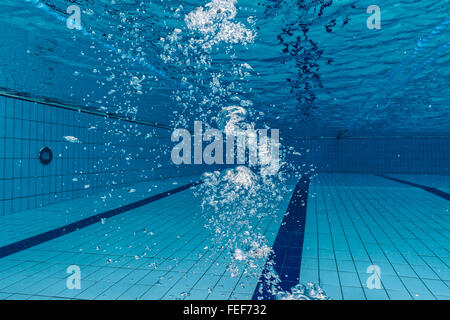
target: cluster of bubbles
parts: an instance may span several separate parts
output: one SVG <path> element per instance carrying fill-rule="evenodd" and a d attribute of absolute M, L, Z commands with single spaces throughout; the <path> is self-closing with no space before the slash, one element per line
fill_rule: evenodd
<path fill-rule="evenodd" d="M 174 114 L 172 125 L 177 126 L 189 127 L 193 119 L 202 121 L 208 127 L 215 127 L 222 131 L 226 137 L 248 137 L 256 132 L 256 125 L 253 121 L 258 115 L 242 84 L 255 72 L 248 63 L 237 60 L 234 46 L 246 46 L 255 40 L 256 34 L 252 28 L 248 28 L 244 23 L 236 21 L 237 15 L 236 0 L 213 0 L 207 4 L 187 13 L 184 18 L 184 25 L 171 31 L 167 37 L 161 39 L 162 52 L 161 57 L 164 62 L 172 67 L 177 67 L 190 90 L 173 90 L 173 98 L 180 108 Z M 271 259 L 272 248 L 265 234 L 268 220 L 276 221 L 283 216 L 279 211 L 284 198 L 291 191 L 287 182 L 291 175 L 297 175 L 296 170 L 281 170 L 291 166 L 283 161 L 284 152 L 278 139 L 274 140 L 271 135 L 267 144 L 258 144 L 258 152 L 259 162 L 255 164 L 248 163 L 204 173 L 202 184 L 196 188 L 195 194 L 201 201 L 205 227 L 211 231 L 212 250 L 226 254 L 230 276 L 236 277 L 241 275 L 258 279 L 262 273 L 273 286 L 273 294 L 282 299 L 301 299 L 300 292 L 311 299 L 324 297 L 323 293 L 318 287 L 297 285 L 290 293 L 279 290 L 280 277 L 274 269 L 266 267 L 274 263 Z M 220 70 L 215 69 L 218 64 L 213 62 L 218 52 L 226 53 L 228 58 Z M 271 148 L 275 143 L 279 151 L 275 156 Z M 183 9 L 181 6 L 175 11 L 178 16 Z"/>
<path fill-rule="evenodd" d="M 202 200 L 203 213 L 207 221 L 205 225 L 211 231 L 214 242 L 218 244 L 218 249 L 225 250 L 229 257 L 228 271 L 232 277 L 242 274 L 256 279 L 263 275 L 262 280 L 269 293 L 278 299 L 287 300 L 324 300 L 329 299 L 324 292 L 317 284 L 309 283 L 305 285 L 299 283 L 289 291 L 282 290 L 280 285 L 281 279 L 274 267 L 273 252 L 265 235 L 264 225 L 260 226 L 258 222 L 266 218 L 277 219 L 284 196 L 289 195 L 289 191 L 286 185 L 290 174 L 280 169 L 285 162 L 268 159 L 268 165 L 264 166 L 248 166 L 241 165 L 221 171 L 208 172 L 202 175 L 204 183 L 198 188 L 197 194 Z M 222 109 L 217 118 L 218 127 L 228 136 L 246 135 L 249 131 L 254 133 L 254 124 L 245 121 L 247 113 L 243 107 L 231 106 Z M 262 154 L 270 158 L 274 155 L 269 151 Z"/>
<path fill-rule="evenodd" d="M 205 40 L 204 45 L 207 46 L 222 42 L 237 43 L 249 43 L 254 42 L 255 34 L 242 23 L 233 21 L 237 14 L 237 10 L 235 6 L 237 0 L 214 0 L 202 7 L 198 7 L 193 11 L 186 15 L 185 20 L 187 27 L 191 30 L 201 33 Z"/>
<path fill-rule="evenodd" d="M 231 105 L 233 106 L 223 107 L 215 119 L 218 129 L 222 131 L 227 137 L 243 137 L 249 141 L 256 144 L 257 136 L 258 133 L 255 127 L 255 123 L 248 123 L 246 120 L 248 113 L 246 109 L 240 106 Z M 258 164 L 261 177 L 265 178 L 276 175 L 283 163 L 279 160 L 279 153 L 274 151 L 274 149 L 280 150 L 281 146 L 278 140 L 273 137 L 267 137 L 266 141 L 259 141 L 257 149 L 259 160 Z M 253 165 L 250 162 L 249 165 Z"/>
<path fill-rule="evenodd" d="M 232 135 L 236 136 L 251 128 L 248 123 L 244 122 L 247 116 L 247 111 L 245 108 L 238 106 L 230 106 L 222 108 L 217 117 L 216 121 L 218 128 L 228 135 Z"/>
<path fill-rule="evenodd" d="M 292 288 L 290 292 L 279 292 L 277 295 L 277 299 L 282 300 L 331 300 L 325 293 L 317 284 L 312 283 L 308 283 L 304 285 L 302 284 L 298 284 Z"/>
<path fill-rule="evenodd" d="M 264 234 L 264 226 L 258 225 L 258 221 L 276 212 L 279 204 L 282 200 L 282 189 L 276 189 L 274 183 L 266 182 L 257 174 L 246 166 L 240 166 L 224 170 L 205 173 L 203 177 L 204 183 L 197 189 L 197 194 L 202 200 L 203 213 L 206 219 L 205 227 L 211 230 L 213 240 L 221 250 L 226 250 L 230 261 L 228 269 L 233 277 L 241 273 L 259 276 L 266 260 L 269 256 L 271 249 Z"/>
<path fill-rule="evenodd" d="M 210 123 L 216 115 L 216 111 L 231 104 L 235 104 L 245 107 L 253 103 L 247 99 L 240 97 L 241 82 L 252 73 L 252 68 L 247 64 L 236 61 L 235 47 L 238 43 L 242 48 L 256 39 L 256 32 L 245 24 L 237 21 L 236 0 L 213 0 L 203 6 L 186 12 L 181 24 L 170 30 L 168 36 L 160 38 L 160 46 L 162 50 L 160 56 L 163 62 L 170 68 L 174 68 L 186 85 L 184 87 L 174 89 L 172 97 L 177 106 L 173 114 L 173 120 L 171 125 L 178 127 L 188 127 L 193 120 L 200 120 L 205 124 Z M 213 63 L 215 56 L 226 54 L 228 58 L 220 64 Z M 182 5 L 174 11 L 178 18 L 185 9 Z M 232 78 L 238 81 L 227 81 Z"/>
<path fill-rule="evenodd" d="M 237 90 L 238 81 L 225 85 L 226 69 L 213 70 L 213 56 L 218 47 L 228 53 L 232 51 L 235 44 L 245 45 L 254 41 L 256 34 L 242 23 L 235 21 L 237 13 L 236 0 L 212 0 L 212 1 L 187 13 L 184 18 L 184 25 L 174 29 L 168 37 L 160 39 L 163 49 L 161 57 L 164 62 L 173 66 L 177 66 L 182 70 L 186 70 L 185 81 L 189 81 L 191 91 L 175 90 L 173 95 L 181 111 L 174 113 L 173 126 L 189 126 L 190 116 L 202 121 L 207 126 L 216 127 L 228 136 L 244 135 L 254 128 L 254 124 L 246 122 L 249 113 L 245 107 L 251 106 L 252 102 L 231 94 Z M 254 224 L 254 220 L 260 218 L 276 208 L 276 202 L 266 194 L 271 193 L 273 198 L 281 198 L 268 183 L 261 183 L 261 177 L 249 167 L 243 165 L 235 168 L 205 173 L 203 177 L 204 182 L 196 191 L 202 202 L 203 213 L 206 219 L 206 227 L 211 230 L 215 243 L 219 249 L 227 250 L 231 262 L 228 269 L 234 277 L 241 271 L 259 274 L 261 265 L 260 261 L 265 261 L 270 253 L 270 248 L 265 238 Z M 234 65 L 231 72 L 243 74 L 242 68 L 251 70 L 251 66 Z M 192 93 L 197 91 L 202 91 L 201 97 Z M 180 7 L 176 10 L 177 14 L 184 8 Z M 209 86 L 203 86 L 209 80 Z M 197 78 L 192 75 L 194 70 Z"/>

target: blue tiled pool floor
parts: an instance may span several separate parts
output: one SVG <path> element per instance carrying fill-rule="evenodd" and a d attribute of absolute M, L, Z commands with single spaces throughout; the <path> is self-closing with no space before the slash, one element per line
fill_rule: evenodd
<path fill-rule="evenodd" d="M 141 183 L 132 187 L 123 188 L 83 198 L 82 200 L 78 199 L 62 202 L 47 206 L 15 214 L 0 216 L 0 247 L 59 227 L 64 226 L 79 220 L 125 205 L 138 201 L 145 197 L 153 196 L 162 192 L 170 190 L 185 184 L 198 180 L 198 177 L 184 177 Z"/>
<path fill-rule="evenodd" d="M 10 255 L 0 259 L 0 299 L 251 299 L 259 279 L 242 274 L 232 278 L 226 268 L 230 260 L 224 252 L 211 249 L 210 231 L 204 227 L 205 221 L 201 214 L 200 200 L 188 189 L 73 232 Z M 450 218 L 449 214 L 450 202 L 421 189 L 373 175 L 341 174 L 320 174 L 312 179 L 309 186 L 303 244 L 300 265 L 300 281 L 318 283 L 332 299 L 450 299 Z M 0 247 L 10 243 L 146 197 L 175 188 L 193 180 L 189 178 L 143 184 L 114 192 L 106 202 L 102 196 L 56 204 L 52 206 L 0 218 Z M 273 244 L 280 230 L 296 181 L 291 182 L 282 204 L 274 216 L 252 222 Z M 428 176 L 391 175 L 396 178 L 444 190 L 448 188 L 446 177 Z M 71 265 L 78 265 L 81 271 L 81 289 L 70 290 L 66 288 L 67 268 Z M 368 289 L 367 280 L 373 273 L 367 273 L 368 266 L 377 266 L 380 270 L 380 288 Z"/>
<path fill-rule="evenodd" d="M 450 202 L 418 188 L 413 187 L 372 175 L 323 174 L 316 177 L 311 183 L 310 188 L 300 281 L 318 283 L 332 299 L 450 299 L 450 211 Z M 396 178 L 444 187 L 445 177 L 400 175 Z M 367 272 L 368 266 L 379 266 L 381 287 L 368 289 L 367 280 L 374 272 Z"/>
<path fill-rule="evenodd" d="M 189 189 L 103 221 L 0 259 L 0 298 L 13 299 L 222 299 L 250 299 L 259 279 L 241 274 L 232 278 L 226 268 L 230 261 L 227 255 L 222 251 L 218 252 L 211 249 L 210 232 L 204 227 L 205 221 L 201 214 L 200 200 L 193 195 L 193 190 Z M 275 217 L 269 217 L 253 221 L 254 228 L 259 228 L 271 244 L 276 235 L 290 199 L 288 194 Z M 78 265 L 81 271 L 81 289 L 70 290 L 66 288 L 67 268 L 71 265 Z M 66 220 L 59 218 L 58 223 L 52 222 L 45 227 L 33 228 L 27 226 L 22 236 L 62 224 Z M 77 207 L 80 212 L 90 212 L 81 200 Z M 67 207 L 63 204 L 59 204 L 59 210 L 52 206 L 54 213 Z M 159 186 L 158 191 L 173 185 L 165 182 L 165 187 Z M 122 195 L 130 200 L 126 189 Z M 136 194 L 143 186 L 135 186 Z M 48 220 L 48 213 L 39 217 Z M 78 217 L 74 212 L 71 216 Z M 31 217 L 31 212 L 25 214 Z M 137 194 L 136 199 L 142 198 Z M 20 230 L 21 225 L 15 227 Z"/>

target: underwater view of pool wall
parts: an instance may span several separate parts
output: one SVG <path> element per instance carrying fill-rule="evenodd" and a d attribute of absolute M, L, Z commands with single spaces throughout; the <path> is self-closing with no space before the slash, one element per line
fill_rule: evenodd
<path fill-rule="evenodd" d="M 197 174 L 222 168 L 226 166 L 174 165 L 170 158 L 170 151 L 174 144 L 170 141 L 171 129 L 163 124 L 147 123 L 121 118 L 105 117 L 98 113 L 82 110 L 65 108 L 8 96 L 0 96 L 0 159 L 1 163 L 0 178 L 0 207 L 2 215 L 48 205 L 61 201 L 83 197 L 141 182 Z M 378 174 L 401 173 L 436 174 L 446 175 L 450 174 L 450 137 L 349 137 L 338 139 L 331 137 L 297 137 L 295 142 L 302 157 L 291 154 L 287 161 L 298 161 L 314 167 L 317 173 L 359 173 Z M 53 158 L 49 164 L 42 164 L 39 160 L 39 153 L 42 148 L 50 148 Z"/>
<path fill-rule="evenodd" d="M 0 96 L 0 215 L 5 215 L 52 204 L 61 201 L 84 197 L 102 192 L 118 189 L 144 181 L 166 179 L 195 173 L 200 174 L 202 168 L 198 166 L 175 166 L 170 159 L 171 140 L 171 130 L 157 124 L 149 124 L 131 120 L 117 119 L 102 116 L 94 113 L 74 110 L 7 96 Z M 39 159 L 42 148 L 49 148 L 52 153 L 52 161 L 45 165 Z"/>
<path fill-rule="evenodd" d="M 319 172 L 339 173 L 364 173 L 373 174 L 392 173 L 433 174 L 450 175 L 450 137 L 442 136 L 406 136 L 354 137 L 350 136 L 338 140 L 334 137 L 326 138 L 296 138 L 296 145 L 301 154 L 301 161 L 313 164 Z"/>

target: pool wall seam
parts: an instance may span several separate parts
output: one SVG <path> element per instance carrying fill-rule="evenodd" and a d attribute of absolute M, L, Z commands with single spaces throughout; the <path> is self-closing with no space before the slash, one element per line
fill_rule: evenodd
<path fill-rule="evenodd" d="M 48 102 L 44 101 L 40 99 L 34 99 L 29 97 L 19 96 L 15 94 L 8 93 L 0 91 L 0 96 L 13 99 L 44 105 L 51 107 L 83 113 L 100 117 L 116 120 L 123 121 L 136 124 L 148 126 L 160 129 L 170 130 L 174 130 L 175 128 L 161 123 L 144 120 L 133 119 L 128 117 L 106 112 L 102 112 L 93 110 L 89 110 L 88 107 L 79 106 Z"/>

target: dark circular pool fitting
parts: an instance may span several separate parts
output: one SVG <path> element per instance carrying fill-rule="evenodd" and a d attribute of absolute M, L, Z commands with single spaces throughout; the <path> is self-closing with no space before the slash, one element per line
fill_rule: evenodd
<path fill-rule="evenodd" d="M 53 158 L 53 155 L 52 151 L 49 147 L 45 147 L 40 150 L 39 157 L 40 162 L 44 165 L 49 165 Z"/>

